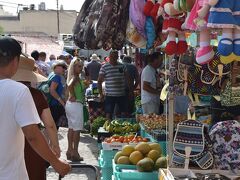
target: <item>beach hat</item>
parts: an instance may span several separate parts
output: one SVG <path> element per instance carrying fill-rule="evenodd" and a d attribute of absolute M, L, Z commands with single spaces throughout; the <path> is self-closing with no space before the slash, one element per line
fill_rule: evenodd
<path fill-rule="evenodd" d="M 57 60 L 53 63 L 52 68 L 53 69 L 57 66 L 61 66 L 65 69 L 67 69 L 68 66 L 67 65 L 65 61 L 63 60 Z"/>
<path fill-rule="evenodd" d="M 34 82 L 34 83 L 47 81 L 48 79 L 45 77 L 33 71 L 35 67 L 35 62 L 32 58 L 28 58 L 21 55 L 20 58 L 19 65 L 18 69 L 16 73 L 12 78 L 13 80 L 17 81 Z"/>
<path fill-rule="evenodd" d="M 94 60 L 99 60 L 99 56 L 98 58 L 97 54 L 92 54 L 91 58 L 89 59 Z"/>

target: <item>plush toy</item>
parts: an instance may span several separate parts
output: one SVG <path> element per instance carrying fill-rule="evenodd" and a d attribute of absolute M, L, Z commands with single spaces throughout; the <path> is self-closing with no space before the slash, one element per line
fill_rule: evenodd
<path fill-rule="evenodd" d="M 210 42 L 211 38 L 210 35 L 210 31 L 207 27 L 208 16 L 210 8 L 210 5 L 208 4 L 208 0 L 196 0 L 194 5 L 190 13 L 190 15 L 186 23 L 186 27 L 187 29 L 200 32 L 200 46 L 196 54 L 196 59 L 197 63 L 203 65 L 203 64 L 207 64 L 214 56 L 214 52 L 213 51 L 212 46 L 210 46 Z"/>
<path fill-rule="evenodd" d="M 168 34 L 168 42 L 165 48 L 165 51 L 167 55 L 181 54 L 185 53 L 188 47 L 187 43 L 186 42 L 185 34 L 181 27 L 184 21 L 185 17 L 185 16 L 182 12 L 175 9 L 173 4 L 173 0 L 163 0 L 160 6 L 158 11 L 158 15 L 162 15 L 164 19 L 162 32 Z M 177 44 L 176 39 L 178 36 L 178 42 Z"/>
<path fill-rule="evenodd" d="M 196 0 L 174 0 L 174 8 L 185 13 L 186 14 L 186 18 L 185 21 L 182 26 L 182 29 L 187 29 L 186 26 L 186 22 L 187 22 L 190 15 L 190 13 L 194 5 Z"/>
<path fill-rule="evenodd" d="M 143 12 L 146 17 L 145 28 L 147 39 L 147 43 L 146 48 L 149 49 L 153 48 L 155 39 L 156 39 L 156 35 L 155 28 L 152 17 L 150 16 L 151 14 L 151 10 L 152 10 L 154 6 L 155 0 L 148 0 L 144 6 L 144 8 Z"/>
<path fill-rule="evenodd" d="M 158 0 L 158 1 L 153 7 L 150 14 L 152 18 L 157 19 L 158 17 L 158 10 L 161 4 L 162 0 Z"/>
<path fill-rule="evenodd" d="M 221 29 L 222 31 L 222 36 L 220 42 L 219 40 L 218 49 L 219 53 L 223 56 L 228 56 L 232 54 L 233 52 L 236 56 L 240 56 L 240 5 L 240 1 L 238 0 L 209 0 L 209 4 L 210 4 L 212 8 L 211 8 L 209 17 L 208 22 L 208 27 Z"/>
<path fill-rule="evenodd" d="M 155 2 L 155 0 L 147 0 L 147 1 L 144 7 L 144 11 L 143 9 L 145 15 L 147 16 L 151 16 L 151 12 L 154 6 Z"/>

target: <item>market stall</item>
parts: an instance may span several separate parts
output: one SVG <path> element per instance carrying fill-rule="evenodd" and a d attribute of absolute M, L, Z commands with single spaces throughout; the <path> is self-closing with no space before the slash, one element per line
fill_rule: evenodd
<path fill-rule="evenodd" d="M 76 44 L 82 48 L 98 49 L 103 48 L 107 50 L 111 48 L 120 50 L 126 42 L 137 48 L 137 52 L 149 54 L 155 51 L 165 51 L 164 61 L 165 83 L 161 97 L 165 105 L 164 115 L 141 115 L 141 105 L 136 101 L 136 120 L 125 119 L 123 123 L 117 120 L 110 122 L 106 121 L 98 133 L 101 150 L 99 158 L 99 164 L 102 170 L 102 176 L 103 180 L 113 179 L 122 180 L 161 179 L 165 180 L 176 179 L 230 179 L 239 178 L 240 172 L 240 125 L 238 119 L 240 114 L 239 73 L 240 67 L 238 62 L 240 58 L 240 52 L 239 39 L 240 35 L 239 4 L 238 0 L 230 0 L 227 5 L 223 0 L 190 0 L 186 1 L 180 0 L 160 0 L 156 2 L 152 0 L 142 0 L 120 1 L 113 2 L 92 0 L 91 2 L 85 1 L 74 29 Z M 188 104 L 187 111 L 181 115 L 177 112 L 184 104 Z M 216 123 L 213 117 L 219 109 L 221 112 Z M 137 53 L 137 62 L 140 66 L 144 64 Z M 97 21 L 84 21 L 87 17 Z M 213 105 L 214 100 L 220 105 Z M 181 97 L 187 97 L 189 101 Z"/>

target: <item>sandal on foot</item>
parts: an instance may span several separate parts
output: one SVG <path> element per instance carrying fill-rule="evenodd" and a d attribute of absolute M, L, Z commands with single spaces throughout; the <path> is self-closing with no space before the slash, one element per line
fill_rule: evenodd
<path fill-rule="evenodd" d="M 72 158 L 72 154 L 68 152 L 66 154 L 67 160 L 71 160 Z"/>
<path fill-rule="evenodd" d="M 77 162 L 85 160 L 82 158 L 84 157 L 78 156 L 72 156 L 71 161 L 73 162 Z"/>

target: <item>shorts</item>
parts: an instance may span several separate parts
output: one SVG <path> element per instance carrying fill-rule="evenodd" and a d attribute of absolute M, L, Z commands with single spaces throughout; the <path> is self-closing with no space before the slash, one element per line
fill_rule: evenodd
<path fill-rule="evenodd" d="M 78 102 L 73 102 L 67 101 L 65 108 L 66 112 L 66 114 L 68 121 L 68 127 L 69 129 L 73 129 L 74 131 L 78 131 L 83 130 L 84 119 L 83 112 L 83 104 Z"/>
<path fill-rule="evenodd" d="M 111 96 L 106 96 L 105 99 L 105 112 L 111 114 L 115 113 L 114 112 L 115 105 L 119 105 L 118 106 L 120 113 L 126 113 L 126 96 L 117 96 L 119 97 Z"/>
<path fill-rule="evenodd" d="M 53 105 L 51 106 L 50 104 L 50 108 L 52 116 L 57 127 L 58 130 L 59 128 L 59 123 L 60 119 L 62 116 L 66 116 L 65 110 L 63 106 L 61 105 Z"/>

